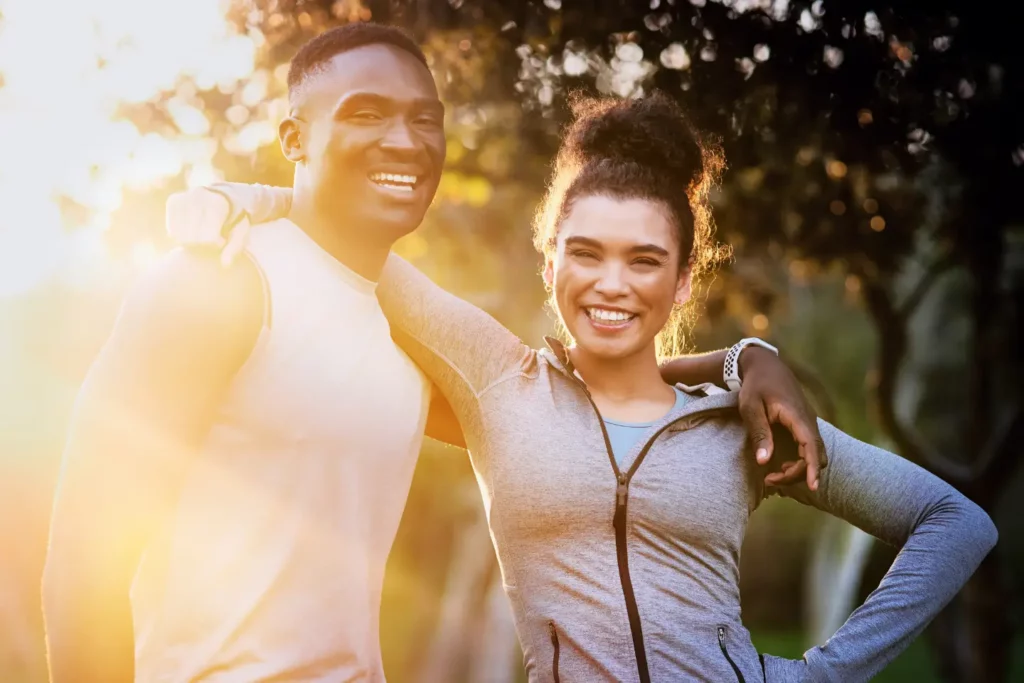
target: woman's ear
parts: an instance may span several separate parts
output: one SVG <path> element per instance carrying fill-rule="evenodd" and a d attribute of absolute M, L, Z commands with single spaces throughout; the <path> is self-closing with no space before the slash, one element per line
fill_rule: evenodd
<path fill-rule="evenodd" d="M 692 268 L 693 262 L 691 257 L 686 268 L 680 272 L 674 300 L 675 304 L 682 306 L 688 302 L 692 293 L 691 288 Z"/>
<path fill-rule="evenodd" d="M 549 289 L 553 287 L 554 271 L 553 260 L 549 257 L 545 257 L 545 264 L 543 272 L 543 279 L 546 285 Z"/>
<path fill-rule="evenodd" d="M 294 116 L 289 116 L 281 121 L 279 125 L 279 139 L 284 156 L 290 161 L 294 163 L 299 163 L 305 160 L 304 138 L 301 129 L 304 122 L 300 119 Z"/>

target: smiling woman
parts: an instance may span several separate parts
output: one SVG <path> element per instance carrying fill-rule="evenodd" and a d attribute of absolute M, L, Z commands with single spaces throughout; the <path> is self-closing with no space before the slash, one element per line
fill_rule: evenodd
<path fill-rule="evenodd" d="M 639 340 L 656 334 L 657 353 L 665 357 L 680 352 L 684 337 L 684 306 L 692 300 L 692 289 L 728 255 L 728 249 L 715 243 L 707 195 L 723 167 L 723 156 L 716 145 L 703 139 L 669 99 L 656 93 L 627 108 L 613 101 L 576 97 L 572 104 L 575 117 L 558 154 L 548 192 L 535 217 L 535 245 L 546 257 L 545 281 L 555 292 L 554 300 L 568 333 L 579 342 L 579 335 L 598 333 L 600 342 L 610 353 L 614 344 L 618 354 L 633 353 Z M 643 301 L 667 301 L 675 303 L 667 311 L 645 305 Z M 576 296 L 579 288 L 592 292 L 587 296 Z"/>

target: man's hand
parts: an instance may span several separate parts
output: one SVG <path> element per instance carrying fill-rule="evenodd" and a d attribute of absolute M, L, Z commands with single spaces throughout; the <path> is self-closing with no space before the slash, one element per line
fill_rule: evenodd
<path fill-rule="evenodd" d="M 197 187 L 173 194 L 168 198 L 166 208 L 166 228 L 169 236 L 179 244 L 190 247 L 210 247 L 221 250 L 220 259 L 223 266 L 230 265 L 245 248 L 251 223 L 248 212 L 236 208 L 226 193 L 204 187 Z"/>
<path fill-rule="evenodd" d="M 740 413 L 749 433 L 758 463 L 764 465 L 770 461 L 774 448 L 770 425 L 777 422 L 789 430 L 798 446 L 799 460 L 783 463 L 780 470 L 765 477 L 765 486 L 777 486 L 797 483 L 806 475 L 807 486 L 812 490 L 817 490 L 819 471 L 827 466 L 827 456 L 817 425 L 816 415 L 806 400 L 802 387 L 787 366 L 771 351 L 751 345 L 743 350 L 739 361 L 742 375 L 742 385 L 739 396 Z"/>

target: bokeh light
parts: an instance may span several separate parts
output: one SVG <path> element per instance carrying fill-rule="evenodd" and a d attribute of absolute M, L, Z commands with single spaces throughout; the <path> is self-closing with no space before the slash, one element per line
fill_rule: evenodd
<path fill-rule="evenodd" d="M 209 121 L 193 103 L 172 100 L 167 110 L 182 135 L 173 140 L 139 130 L 134 124 L 118 118 L 119 107 L 145 101 L 174 88 L 184 78 L 192 78 L 200 89 L 232 84 L 253 72 L 256 44 L 252 38 L 235 33 L 224 19 L 229 3 L 212 0 L 181 0 L 172 4 L 147 0 L 103 0 L 60 4 L 61 21 L 54 21 L 52 4 L 29 0 L 0 0 L 3 19 L 0 47 L 0 159 L 0 202 L 5 208 L 0 226 L 0 298 L 22 293 L 57 273 L 73 272 L 69 262 L 106 257 L 95 241 L 75 234 L 81 231 L 102 232 L 109 224 L 111 214 L 121 206 L 123 189 L 139 190 L 157 185 L 188 167 L 197 170 L 188 176 L 190 182 L 208 182 L 216 177 L 211 160 L 217 144 L 193 144 L 209 132 Z M 66 197 L 87 210 L 70 219 L 60 211 L 60 197 Z M 256 127 L 238 144 L 248 147 L 266 139 L 266 130 Z"/>

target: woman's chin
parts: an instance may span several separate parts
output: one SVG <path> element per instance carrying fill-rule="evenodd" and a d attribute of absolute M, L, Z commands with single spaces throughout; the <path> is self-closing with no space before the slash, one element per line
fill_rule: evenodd
<path fill-rule="evenodd" d="M 603 360 L 615 360 L 628 357 L 636 353 L 639 349 L 640 345 L 628 339 L 611 339 L 603 335 L 583 334 L 575 337 L 576 347 L 593 358 Z"/>

